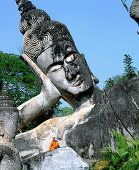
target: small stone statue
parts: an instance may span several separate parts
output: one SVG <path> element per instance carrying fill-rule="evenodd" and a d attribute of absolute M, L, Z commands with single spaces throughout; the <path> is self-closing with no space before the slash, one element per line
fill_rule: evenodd
<path fill-rule="evenodd" d="M 17 129 L 18 122 L 18 118 L 19 116 L 17 108 L 16 108 L 14 103 L 9 96 L 6 89 L 6 86 L 4 85 L 2 94 L 0 97 L 0 161 L 0 170 L 20 170 L 20 160 L 18 151 L 15 146 L 14 141 Z"/>
<path fill-rule="evenodd" d="M 130 8 L 130 15 L 132 19 L 134 19 L 139 25 L 139 0 L 134 0 Z M 137 32 L 139 35 L 139 30 Z"/>
<path fill-rule="evenodd" d="M 126 10 L 130 12 L 130 17 L 135 20 L 138 24 L 139 26 L 139 0 L 133 0 L 132 5 L 130 7 L 130 11 L 126 4 L 126 0 L 121 0 L 123 4 L 126 9 Z M 139 30 L 137 30 L 138 35 L 139 34 Z"/>
<path fill-rule="evenodd" d="M 70 33 L 65 25 L 61 23 L 56 21 L 52 21 L 47 13 L 42 10 L 36 8 L 30 1 L 26 0 L 16 0 L 17 5 L 21 15 L 20 26 L 20 30 L 24 37 L 23 46 L 25 54 L 21 55 L 22 60 L 29 65 L 35 74 L 39 81 L 42 89 L 41 93 L 37 96 L 18 107 L 20 117 L 19 122 L 19 129 L 25 125 L 31 120 L 38 116 L 45 111 L 54 104 L 61 98 L 68 102 L 73 108 L 75 110 L 80 107 L 83 103 L 87 102 L 92 95 L 95 84 L 98 83 L 98 79 L 93 75 L 88 66 L 83 54 L 80 54 L 76 47 L 72 37 Z"/>

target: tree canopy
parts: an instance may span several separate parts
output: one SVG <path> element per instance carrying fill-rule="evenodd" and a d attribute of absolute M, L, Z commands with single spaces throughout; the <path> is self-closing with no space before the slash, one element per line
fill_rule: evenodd
<path fill-rule="evenodd" d="M 124 73 L 121 75 L 117 75 L 107 79 L 105 82 L 104 90 L 108 88 L 113 86 L 114 85 L 127 80 L 138 75 L 139 75 L 139 72 L 136 67 L 132 66 L 133 60 L 132 62 L 132 57 L 129 55 L 125 54 L 124 56 L 125 56 L 123 60 L 124 66 Z"/>
<path fill-rule="evenodd" d="M 35 96 L 40 93 L 40 88 L 37 81 L 36 77 L 34 76 L 32 72 L 20 59 L 19 55 L 4 53 L 1 50 L 0 53 L 0 91 L 2 88 L 2 84 L 5 83 L 7 84 L 8 91 L 11 96 L 12 96 L 14 101 L 15 101 L 17 106 L 18 106 L 31 98 Z"/>

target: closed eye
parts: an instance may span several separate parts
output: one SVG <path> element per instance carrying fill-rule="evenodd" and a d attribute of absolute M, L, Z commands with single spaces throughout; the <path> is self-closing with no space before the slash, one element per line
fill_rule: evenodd
<path fill-rule="evenodd" d="M 59 71 L 62 67 L 62 65 L 56 65 L 52 67 L 51 67 L 48 72 L 48 74 L 49 74 L 53 72 Z"/>
<path fill-rule="evenodd" d="M 46 73 L 50 74 L 51 73 L 58 71 L 63 67 L 63 62 L 56 62 L 58 63 L 54 63 L 47 68 Z"/>

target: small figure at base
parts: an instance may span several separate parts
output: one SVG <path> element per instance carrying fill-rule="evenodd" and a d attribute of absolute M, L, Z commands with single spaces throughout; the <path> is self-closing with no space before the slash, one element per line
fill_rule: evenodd
<path fill-rule="evenodd" d="M 53 137 L 53 139 L 50 144 L 49 151 L 51 151 L 55 149 L 60 148 L 59 142 L 56 140 L 55 141 L 55 137 Z"/>

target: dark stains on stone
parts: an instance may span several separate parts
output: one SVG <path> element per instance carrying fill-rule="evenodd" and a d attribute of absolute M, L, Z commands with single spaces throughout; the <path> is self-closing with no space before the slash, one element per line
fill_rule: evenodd
<path fill-rule="evenodd" d="M 89 151 L 88 149 L 92 143 L 94 152 L 94 156 L 97 160 L 100 156 L 100 150 L 104 147 L 109 145 L 107 144 L 112 144 L 112 140 L 111 131 L 113 129 L 118 130 L 123 133 L 131 134 L 134 137 L 139 137 L 139 123 L 138 125 L 139 119 L 139 110 L 136 110 L 138 109 L 134 107 L 133 101 L 130 97 L 134 98 L 134 102 L 136 102 L 136 105 L 139 106 L 139 76 L 133 78 L 129 80 L 124 83 L 118 84 L 107 90 L 106 91 L 108 97 L 102 92 L 98 93 L 101 94 L 101 100 L 103 97 L 103 103 L 95 105 L 90 114 L 90 117 L 88 121 L 82 124 L 77 125 L 71 132 L 67 133 L 66 137 L 66 141 L 67 145 L 71 147 L 76 151 L 85 159 L 92 159 L 89 155 Z M 115 110 L 116 114 L 114 112 Z"/>

